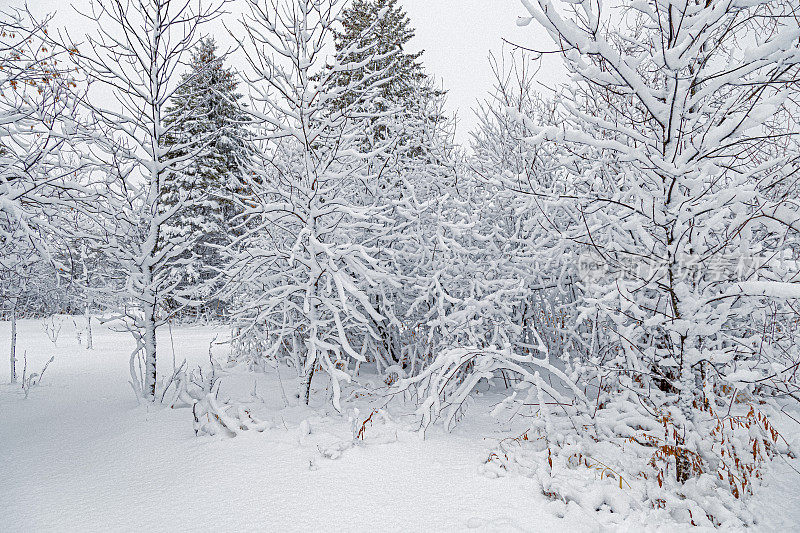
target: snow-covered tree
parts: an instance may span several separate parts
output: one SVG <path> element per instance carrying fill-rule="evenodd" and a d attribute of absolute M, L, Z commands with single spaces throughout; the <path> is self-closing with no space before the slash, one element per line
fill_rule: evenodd
<path fill-rule="evenodd" d="M 590 279 L 583 280 L 582 319 L 595 322 L 600 339 L 591 362 L 597 372 L 621 388 L 634 391 L 650 413 L 667 418 L 676 429 L 665 445 L 674 446 L 674 475 L 680 483 L 698 472 L 691 458 L 707 453 L 704 405 L 716 408 L 715 385 L 744 388 L 781 369 L 761 364 L 772 361 L 751 321 L 771 299 L 800 297 L 797 273 L 780 264 L 796 245 L 800 221 L 798 199 L 771 193 L 796 179 L 797 155 L 777 148 L 799 134 L 780 119 L 797 93 L 800 53 L 797 2 L 703 1 L 657 0 L 622 2 L 612 8 L 602 1 L 523 1 L 529 15 L 522 23 L 534 21 L 549 34 L 561 54 L 571 79 L 559 102 L 564 112 L 561 124 L 529 123 L 534 144 L 564 143 L 573 151 L 561 168 L 574 175 L 565 202 L 580 221 L 567 235 L 574 242 L 584 244 L 596 267 Z"/>
<path fill-rule="evenodd" d="M 156 329 L 169 318 L 163 304 L 169 299 L 175 299 L 181 278 L 176 265 L 193 245 L 193 236 L 170 235 L 166 230 L 179 211 L 198 199 L 187 194 L 167 207 L 163 196 L 170 170 L 202 153 L 206 139 L 201 136 L 186 140 L 183 145 L 168 144 L 172 116 L 189 111 L 170 107 L 171 100 L 183 83 L 176 83 L 178 70 L 191 52 L 202 24 L 220 15 L 219 5 L 189 0 L 148 0 L 142 1 L 99 0 L 91 2 L 85 17 L 92 27 L 82 48 L 77 47 L 73 57 L 92 82 L 113 92 L 115 98 L 112 102 L 90 99 L 86 102 L 87 111 L 95 117 L 104 133 L 94 139 L 94 145 L 105 165 L 103 170 L 115 180 L 105 197 L 102 233 L 96 241 L 118 273 L 126 276 L 125 295 L 128 301 L 119 317 L 138 342 L 130 361 L 132 384 L 137 394 L 151 400 L 155 398 L 157 383 L 157 358 Z M 138 372 L 135 362 L 143 352 L 144 369 Z"/>
<path fill-rule="evenodd" d="M 495 79 L 494 89 L 477 110 L 479 125 L 472 135 L 472 153 L 469 159 L 470 173 L 481 185 L 486 196 L 482 213 L 483 233 L 490 236 L 498 249 L 495 259 L 497 275 L 511 284 L 517 281 L 516 302 L 511 320 L 519 333 L 513 336 L 519 350 L 531 349 L 533 330 L 540 335 L 552 357 L 583 349 L 572 342 L 572 318 L 577 315 L 578 289 L 575 282 L 580 268 L 580 246 L 561 237 L 580 221 L 558 201 L 571 191 L 570 172 L 564 171 L 565 162 L 574 160 L 565 143 L 541 143 L 536 140 L 536 127 L 545 124 L 560 124 L 560 111 L 553 99 L 547 99 L 537 92 L 535 75 L 538 71 L 535 58 L 521 49 L 504 50 L 498 56 L 490 55 L 490 63 Z"/>
<path fill-rule="evenodd" d="M 52 303 L 62 272 L 69 268 L 68 258 L 59 257 L 58 250 L 72 233 L 71 218 L 74 213 L 84 210 L 99 196 L 89 181 L 79 178 L 84 160 L 76 150 L 76 145 L 87 138 L 84 126 L 77 117 L 76 108 L 82 92 L 77 89 L 78 74 L 67 67 L 64 60 L 69 52 L 52 45 L 47 32 L 48 18 L 38 20 L 25 10 L 12 10 L 2 14 L 0 24 L 0 277 L 2 281 L 0 299 L 10 310 L 12 324 L 22 310 L 40 310 Z M 14 359 L 14 340 L 12 335 L 11 360 L 11 378 L 15 380 Z"/>
<path fill-rule="evenodd" d="M 434 87 L 433 81 L 424 73 L 420 59 L 423 51 L 410 53 L 406 48 L 415 34 L 408 17 L 396 0 L 356 1 L 343 11 L 343 29 L 336 32 L 335 45 L 338 62 L 363 63 L 361 67 L 332 76 L 329 82 L 336 86 L 367 78 L 382 70 L 388 78 L 376 87 L 368 86 L 361 90 L 346 92 L 335 104 L 339 106 L 350 105 L 350 112 L 372 117 L 359 142 L 368 150 L 382 143 L 390 143 L 387 149 L 372 155 L 368 160 L 374 179 L 364 183 L 354 200 L 362 204 L 385 208 L 387 217 L 377 233 L 370 235 L 362 232 L 358 239 L 376 244 L 381 253 L 377 257 L 384 269 L 392 272 L 399 285 L 371 287 L 368 292 L 375 308 L 389 320 L 373 325 L 380 336 L 375 355 L 379 371 L 393 366 L 407 367 L 415 354 L 423 352 L 421 339 L 427 337 L 416 329 L 421 325 L 411 308 L 417 297 L 418 282 L 435 274 L 429 260 L 436 257 L 432 252 L 437 228 L 441 222 L 441 209 L 450 212 L 440 202 L 447 202 L 456 180 L 456 152 L 453 141 L 454 124 L 443 111 L 445 92 Z"/>
<path fill-rule="evenodd" d="M 163 209 L 167 210 L 180 203 L 185 205 L 168 224 L 165 233 L 167 239 L 176 238 L 195 242 L 193 250 L 185 252 L 189 261 L 181 255 L 178 268 L 185 271 L 181 288 L 186 288 L 195 300 L 205 301 L 220 288 L 212 280 L 218 277 L 223 263 L 221 250 L 231 242 L 233 236 L 229 221 L 236 217 L 237 211 L 232 199 L 250 152 L 248 134 L 245 128 L 246 116 L 239 102 L 241 95 L 237 91 L 238 82 L 234 72 L 223 64 L 223 58 L 217 55 L 217 46 L 213 38 L 202 39 L 192 54 L 189 71 L 182 76 L 182 80 L 172 99 L 164 120 L 169 132 L 165 139 L 166 147 L 177 147 L 168 157 L 178 157 L 187 152 L 186 145 L 193 139 L 204 139 L 202 150 L 189 159 L 176 163 L 167 176 L 163 193 Z"/>
<path fill-rule="evenodd" d="M 396 0 L 356 0 L 342 10 L 342 28 L 335 30 L 334 43 L 340 62 L 344 61 L 355 64 L 360 64 L 359 68 L 337 73 L 330 79 L 330 83 L 341 86 L 351 85 L 352 81 L 373 75 L 377 72 L 389 71 L 392 79 L 379 86 L 370 103 L 376 107 L 382 106 L 385 112 L 400 103 L 411 104 L 419 99 L 419 91 L 438 92 L 420 83 L 427 79 L 420 61 L 423 51 L 411 53 L 406 50 L 407 43 L 416 35 L 408 17 Z M 352 104 L 359 96 L 352 91 L 343 95 L 337 104 L 341 106 Z"/>
<path fill-rule="evenodd" d="M 339 21 L 340 3 L 336 1 L 299 0 L 264 5 L 253 0 L 243 22 L 246 39 L 244 48 L 249 64 L 248 84 L 254 97 L 250 109 L 255 121 L 261 121 L 262 157 L 248 169 L 240 202 L 245 211 L 242 225 L 248 229 L 237 245 L 230 273 L 243 284 L 239 317 L 244 332 L 258 328 L 265 334 L 266 357 L 290 359 L 302 376 L 299 395 L 307 404 L 315 368 L 319 365 L 331 378 L 334 407 L 340 408 L 340 381 L 350 381 L 351 363 L 364 361 L 366 351 L 377 335 L 372 325 L 386 320 L 373 307 L 364 288 L 382 282 L 385 276 L 375 259 L 375 243 L 357 240 L 358 232 L 379 226 L 383 219 L 382 208 L 352 201 L 361 184 L 374 179 L 366 160 L 383 146 L 365 154 L 359 141 L 371 124 L 370 117 L 352 113 L 356 105 L 334 106 L 348 91 L 366 93 L 365 86 L 382 82 L 387 74 L 381 70 L 345 86 L 329 84 L 331 76 L 359 67 L 361 63 L 335 63 L 325 68 L 325 50 Z"/>

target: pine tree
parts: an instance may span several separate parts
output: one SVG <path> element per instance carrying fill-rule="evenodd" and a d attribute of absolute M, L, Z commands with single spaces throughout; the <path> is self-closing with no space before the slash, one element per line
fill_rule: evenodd
<path fill-rule="evenodd" d="M 343 93 L 335 103 L 339 108 L 356 103 L 355 110 L 363 115 L 372 115 L 371 138 L 364 138 L 365 144 L 375 146 L 388 141 L 393 143 L 394 147 L 373 158 L 373 164 L 382 169 L 378 185 L 379 193 L 397 198 L 409 192 L 405 177 L 429 173 L 432 167 L 439 167 L 451 154 L 454 122 L 442 112 L 446 91 L 435 88 L 433 80 L 425 74 L 420 58 L 425 51 L 409 52 L 405 48 L 415 34 L 409 18 L 396 0 L 356 0 L 342 12 L 342 30 L 336 32 L 335 39 L 337 62 L 341 65 L 361 65 L 357 68 L 342 69 L 330 78 L 333 85 L 343 87 L 350 85 L 353 80 L 367 79 L 374 83 L 362 84 L 371 93 L 367 95 L 352 90 Z"/>
<path fill-rule="evenodd" d="M 373 93 L 366 97 L 351 91 L 342 95 L 336 104 L 340 109 L 358 99 L 369 104 L 373 111 L 388 112 L 395 111 L 393 122 L 398 123 L 398 114 L 417 118 L 421 109 L 431 109 L 430 102 L 444 97 L 445 91 L 435 89 L 424 71 L 420 59 L 425 50 L 412 53 L 406 50 L 406 45 L 416 35 L 407 15 L 396 0 L 355 0 L 352 5 L 342 11 L 342 30 L 336 32 L 334 42 L 339 64 L 364 64 L 358 68 L 342 70 L 330 78 L 333 84 L 340 87 L 348 86 L 353 79 L 373 78 L 379 73 L 390 73 L 377 88 L 371 85 L 364 85 Z M 397 137 L 397 132 L 389 128 L 374 128 L 386 138 Z M 430 120 L 443 120 L 442 116 L 428 116 Z"/>
<path fill-rule="evenodd" d="M 340 54 L 344 50 L 351 50 L 342 62 L 360 63 L 367 61 L 362 68 L 339 72 L 333 80 L 336 85 L 347 86 L 351 80 L 370 76 L 377 72 L 385 72 L 387 67 L 391 67 L 391 83 L 385 83 L 380 87 L 378 96 L 390 103 L 402 104 L 412 100 L 419 85 L 426 77 L 419 59 L 424 52 L 409 53 L 404 50 L 405 45 L 413 38 L 415 33 L 406 14 L 398 4 L 398 0 L 355 0 L 351 6 L 342 12 L 342 30 L 336 32 L 335 39 L 336 52 Z M 342 100 L 353 99 L 354 95 L 350 94 L 342 96 Z M 364 31 L 371 27 L 372 31 Z M 355 52 L 353 46 L 356 42 Z"/>
<path fill-rule="evenodd" d="M 231 241 L 234 230 L 229 226 L 236 215 L 236 209 L 231 199 L 248 156 L 249 147 L 243 107 L 238 103 L 242 96 L 237 91 L 238 82 L 232 69 L 223 67 L 223 58 L 218 57 L 216 43 L 211 37 L 201 40 L 191 58 L 190 71 L 183 76 L 184 82 L 173 98 L 169 111 L 167 144 L 174 157 L 180 157 L 182 144 L 199 138 L 204 145 L 201 155 L 175 164 L 168 175 L 163 192 L 164 208 L 168 209 L 180 202 L 182 194 L 189 198 L 188 207 L 180 210 L 167 231 L 167 237 L 180 236 L 196 240 L 197 244 L 192 252 L 178 261 L 173 268 L 185 269 L 183 292 L 195 300 L 213 298 L 217 285 L 213 282 L 223 262 L 221 249 Z M 206 309 L 213 305 L 207 301 Z"/>

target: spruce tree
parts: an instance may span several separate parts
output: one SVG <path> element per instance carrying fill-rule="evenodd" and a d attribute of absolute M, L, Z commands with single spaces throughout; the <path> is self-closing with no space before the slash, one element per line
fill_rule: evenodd
<path fill-rule="evenodd" d="M 408 53 L 404 46 L 413 38 L 415 33 L 406 14 L 398 4 L 398 0 L 355 0 L 351 6 L 342 11 L 342 30 L 337 32 L 335 38 L 335 46 L 338 54 L 357 42 L 357 51 L 342 58 L 344 62 L 361 63 L 369 59 L 365 65 L 358 69 L 341 71 L 333 80 L 337 85 L 346 86 L 351 79 L 370 76 L 377 72 L 383 72 L 390 66 L 391 80 L 381 86 L 377 96 L 389 103 L 404 104 L 413 99 L 420 84 L 426 77 L 419 59 L 424 52 Z M 355 95 L 344 95 L 343 99 L 353 99 Z M 373 31 L 364 31 L 372 26 Z"/>
<path fill-rule="evenodd" d="M 224 67 L 222 58 L 218 57 L 216 43 L 211 37 L 201 40 L 192 56 L 189 71 L 182 76 L 184 82 L 172 100 L 168 117 L 165 121 L 168 127 L 167 146 L 172 157 L 180 157 L 182 144 L 199 140 L 205 146 L 200 155 L 175 164 L 169 173 L 163 188 L 163 202 L 166 210 L 184 202 L 188 207 L 180 208 L 167 231 L 167 238 L 178 236 L 198 242 L 192 252 L 181 258 L 173 267 L 182 270 L 181 292 L 195 301 L 212 299 L 217 287 L 213 281 L 223 265 L 222 250 L 232 239 L 237 211 L 232 198 L 250 150 L 243 107 L 238 103 L 242 96 L 237 91 L 238 82 L 233 69 Z M 206 308 L 220 306 L 220 301 L 206 301 Z"/>
<path fill-rule="evenodd" d="M 369 78 L 378 82 L 377 73 L 381 73 L 382 81 L 376 88 L 373 84 L 363 84 L 371 94 L 359 94 L 352 91 L 340 95 L 333 104 L 340 109 L 357 101 L 362 113 L 374 114 L 378 123 L 369 130 L 380 139 L 364 139 L 374 145 L 387 140 L 396 141 L 396 148 L 387 155 L 381 156 L 400 160 L 430 158 L 424 142 L 419 139 L 419 128 L 429 129 L 437 124 L 450 122 L 441 112 L 445 91 L 435 88 L 433 82 L 425 73 L 420 59 L 425 51 L 409 52 L 406 47 L 415 34 L 409 18 L 397 0 L 356 0 L 341 13 L 342 29 L 336 33 L 334 41 L 338 63 L 342 65 L 359 65 L 358 68 L 343 69 L 330 78 L 333 85 L 347 87 L 353 79 Z"/>

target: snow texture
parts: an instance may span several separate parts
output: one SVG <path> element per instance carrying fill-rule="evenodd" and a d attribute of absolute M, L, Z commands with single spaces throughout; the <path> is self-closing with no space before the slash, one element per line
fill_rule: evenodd
<path fill-rule="evenodd" d="M 263 432 L 244 432 L 235 438 L 194 436 L 191 411 L 139 404 L 128 386 L 128 357 L 133 341 L 129 334 L 96 327 L 94 351 L 79 347 L 71 321 L 66 321 L 56 349 L 36 320 L 19 321 L 19 352 L 27 354 L 29 368 L 40 368 L 52 355 L 56 357 L 43 381 L 25 400 L 18 386 L 4 385 L 0 389 L 0 436 L 4 483 L 0 486 L 1 530 L 6 531 L 207 531 L 224 529 L 230 531 L 532 531 L 677 530 L 689 527 L 648 521 L 643 514 L 588 513 L 581 505 L 548 501 L 537 489 L 535 481 L 523 475 L 490 476 L 483 467 L 489 452 L 514 429 L 487 415 L 497 397 L 478 393 L 468 416 L 453 433 L 429 430 L 424 441 L 403 413 L 376 413 L 358 438 L 358 430 L 372 408 L 367 402 L 338 416 L 324 399 L 324 385 L 321 379 L 310 406 L 285 408 L 275 373 L 250 374 L 232 368 L 223 373 L 220 396 L 247 406 L 270 426 Z M 800 502 L 792 487 L 798 475 L 782 460 L 777 460 L 753 508 L 760 516 L 759 530 L 790 530 L 800 527 Z M 173 331 L 177 358 L 192 365 L 206 363 L 209 342 L 222 331 L 209 327 L 175 327 Z M 7 345 L 11 331 L 8 321 L 0 324 L 0 345 Z M 215 345 L 214 356 L 223 361 L 228 345 Z M 296 379 L 288 369 L 281 369 L 284 386 Z M 161 346 L 170 345 L 167 329 L 159 331 Z M 800 428 L 793 422 L 783 430 L 800 434 Z M 8 382 L 7 368 L 2 371 L 0 381 Z"/>

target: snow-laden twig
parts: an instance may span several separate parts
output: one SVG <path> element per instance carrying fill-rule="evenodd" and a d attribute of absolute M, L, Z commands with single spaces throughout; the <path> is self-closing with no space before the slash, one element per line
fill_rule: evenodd
<path fill-rule="evenodd" d="M 36 373 L 27 374 L 27 350 L 23 355 L 24 363 L 22 379 L 21 383 L 25 398 L 27 399 L 32 388 L 40 384 L 45 372 L 50 364 L 55 360 L 55 356 L 52 356 L 44 365 L 40 372 Z"/>

